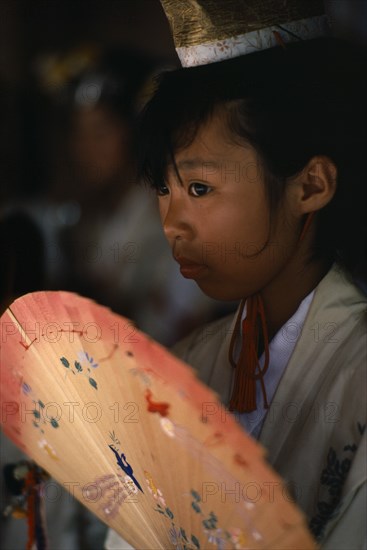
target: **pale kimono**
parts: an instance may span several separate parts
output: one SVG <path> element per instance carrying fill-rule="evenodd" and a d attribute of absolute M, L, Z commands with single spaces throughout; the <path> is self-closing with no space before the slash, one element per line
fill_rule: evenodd
<path fill-rule="evenodd" d="M 297 503 L 304 512 L 312 532 L 324 550 L 359 550 L 367 548 L 367 442 L 366 438 L 367 404 L 367 301 L 366 297 L 348 278 L 342 270 L 335 265 L 315 289 L 301 324 L 286 325 L 280 331 L 289 342 L 292 350 L 273 395 L 270 407 L 263 419 L 257 440 L 267 449 L 267 460 L 285 480 Z M 234 318 L 231 316 L 201 328 L 177 345 L 174 350 L 177 355 L 197 369 L 199 377 L 219 394 L 224 404 L 228 403 L 233 381 L 233 369 L 228 360 L 229 344 L 234 326 Z M 105 546 L 110 550 L 131 548 L 111 530 Z"/>

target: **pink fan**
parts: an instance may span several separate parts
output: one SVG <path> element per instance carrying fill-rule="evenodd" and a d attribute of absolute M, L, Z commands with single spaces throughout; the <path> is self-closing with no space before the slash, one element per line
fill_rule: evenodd
<path fill-rule="evenodd" d="M 233 417 L 224 409 L 213 392 L 197 380 L 193 370 L 135 328 L 130 321 L 89 300 L 68 292 L 37 292 L 17 299 L 1 317 L 1 421 L 4 431 L 21 449 L 69 490 L 87 507 L 137 549 L 231 549 L 280 548 L 314 549 L 316 545 L 307 530 L 303 516 L 292 502 L 282 481 L 265 462 L 263 449 L 244 433 Z"/>

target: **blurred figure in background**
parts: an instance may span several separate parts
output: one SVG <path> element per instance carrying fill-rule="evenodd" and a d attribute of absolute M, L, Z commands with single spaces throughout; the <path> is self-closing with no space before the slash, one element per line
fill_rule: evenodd
<path fill-rule="evenodd" d="M 136 181 L 134 163 L 134 133 L 139 99 L 155 66 L 153 62 L 137 53 L 113 50 L 96 57 L 82 72 L 71 79 L 66 96 L 66 138 L 67 148 L 59 179 L 53 189 L 53 199 L 58 205 L 58 215 L 63 221 L 56 234 L 56 263 L 54 258 L 49 275 L 51 288 L 60 286 L 90 297 L 133 320 L 139 328 L 165 345 L 171 344 L 198 323 L 209 319 L 216 314 L 217 303 L 203 296 L 194 283 L 183 279 L 180 275 L 162 231 L 155 196 Z"/>

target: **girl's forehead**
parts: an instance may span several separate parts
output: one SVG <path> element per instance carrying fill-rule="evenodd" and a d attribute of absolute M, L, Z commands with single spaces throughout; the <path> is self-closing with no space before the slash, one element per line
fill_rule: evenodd
<path fill-rule="evenodd" d="M 256 156 L 256 150 L 247 143 L 240 144 L 229 138 L 229 131 L 225 121 L 222 116 L 214 115 L 211 118 L 199 127 L 193 140 L 188 145 L 177 150 L 174 155 L 175 165 L 179 171 L 191 171 L 207 167 L 217 168 L 227 162 L 243 162 L 250 157 Z M 171 158 L 168 167 L 175 168 Z"/>

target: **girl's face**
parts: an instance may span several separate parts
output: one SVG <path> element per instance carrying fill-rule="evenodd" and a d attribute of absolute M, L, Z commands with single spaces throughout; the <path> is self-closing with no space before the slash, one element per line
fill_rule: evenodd
<path fill-rule="evenodd" d="M 191 145 L 177 152 L 175 159 L 180 176 L 180 181 L 172 165 L 168 166 L 167 181 L 158 188 L 160 214 L 164 230 L 173 252 L 175 259 L 179 262 L 182 275 L 195 280 L 204 293 L 216 299 L 235 300 L 248 296 L 266 287 L 283 269 L 296 245 L 297 235 L 297 218 L 291 214 L 291 194 L 287 191 L 282 207 L 282 215 L 274 218 L 270 227 L 269 212 L 261 168 L 256 151 L 250 146 L 237 145 L 230 142 L 223 115 L 216 114 L 209 122 L 202 126 Z"/>

